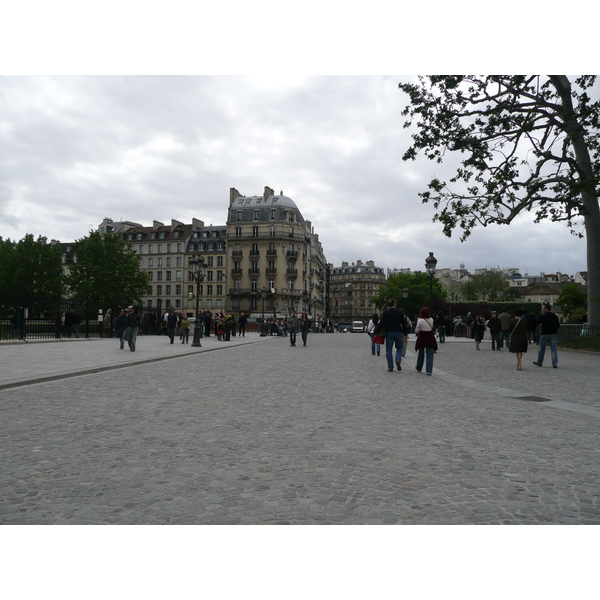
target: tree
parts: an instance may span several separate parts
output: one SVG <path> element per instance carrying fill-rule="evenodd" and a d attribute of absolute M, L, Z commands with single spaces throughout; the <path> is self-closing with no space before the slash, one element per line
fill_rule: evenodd
<path fill-rule="evenodd" d="M 488 302 L 507 301 L 517 298 L 521 295 L 518 291 L 511 288 L 507 279 L 501 272 L 486 269 L 482 272 L 471 276 L 471 280 L 470 284 L 473 296 L 479 300 Z"/>
<path fill-rule="evenodd" d="M 556 302 L 561 306 L 567 319 L 572 320 L 577 315 L 580 317 L 585 314 L 586 299 L 586 295 L 577 284 L 567 284 L 564 285 Z"/>
<path fill-rule="evenodd" d="M 74 297 L 83 300 L 87 300 L 95 304 L 112 306 L 139 302 L 143 296 L 149 292 L 148 275 L 139 269 L 139 258 L 130 244 L 126 243 L 118 233 L 107 233 L 102 235 L 98 232 L 91 232 L 89 236 L 76 241 L 73 252 L 77 259 L 70 265 L 70 272 L 67 277 L 67 283 Z"/>
<path fill-rule="evenodd" d="M 370 300 L 379 310 L 387 309 L 387 301 L 392 298 L 396 300 L 398 307 L 403 308 L 408 316 L 412 319 L 414 315 L 418 313 L 422 307 L 430 305 L 430 278 L 426 273 L 418 272 L 413 273 L 400 273 L 389 276 L 386 282 Z M 433 292 L 434 298 L 446 298 L 446 293 L 438 279 L 433 278 Z M 403 295 L 404 288 L 408 291 L 408 297 L 404 300 Z"/>
<path fill-rule="evenodd" d="M 413 143 L 403 156 L 403 160 L 414 160 L 421 150 L 428 159 L 442 163 L 447 152 L 459 152 L 463 157 L 449 185 L 435 176 L 428 185 L 429 191 L 419 194 L 424 203 L 432 201 L 437 212 L 433 219 L 442 222 L 444 232 L 449 238 L 457 225 L 464 231 L 460 240 L 465 241 L 475 225 L 509 224 L 522 212 L 533 212 L 535 224 L 544 219 L 566 222 L 575 234 L 584 237 L 583 233 L 573 231 L 579 217 L 583 218 L 587 249 L 589 325 L 600 325 L 600 225 L 599 188 L 600 166 L 600 102 L 591 100 L 587 92 L 595 83 L 595 76 L 582 76 L 571 82 L 565 75 L 546 76 L 432 76 L 419 78 L 419 84 L 399 84 L 400 89 L 408 94 L 410 102 L 401 113 L 408 118 L 405 128 L 416 122 L 417 133 L 412 136 Z"/>
<path fill-rule="evenodd" d="M 22 297 L 29 299 L 34 296 L 50 298 L 60 294 L 63 282 L 60 252 L 60 246 L 49 244 L 47 238 L 40 236 L 35 240 L 33 234 L 26 234 L 23 239 L 17 242 L 0 238 L 0 288 L 3 294 Z"/>

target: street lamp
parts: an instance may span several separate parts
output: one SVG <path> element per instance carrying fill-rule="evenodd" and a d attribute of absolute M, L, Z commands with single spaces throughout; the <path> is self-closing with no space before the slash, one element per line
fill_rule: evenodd
<path fill-rule="evenodd" d="M 404 288 L 402 291 L 402 295 L 403 299 L 407 299 L 409 294 L 409 292 L 407 288 Z"/>
<path fill-rule="evenodd" d="M 432 310 L 433 298 L 433 279 L 435 275 L 437 260 L 434 256 L 433 252 L 429 252 L 429 256 L 425 259 L 426 271 L 430 279 L 430 310 Z"/>
<path fill-rule="evenodd" d="M 194 335 L 192 347 L 201 347 L 200 336 L 200 329 L 198 325 L 199 305 L 200 285 L 203 281 L 206 268 L 205 260 L 203 256 L 195 255 L 194 257 L 189 259 L 189 266 L 196 284 L 196 303 Z"/>

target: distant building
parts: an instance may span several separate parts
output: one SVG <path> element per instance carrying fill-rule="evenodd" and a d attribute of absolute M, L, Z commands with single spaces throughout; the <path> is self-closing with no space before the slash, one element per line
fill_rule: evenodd
<path fill-rule="evenodd" d="M 384 269 L 376 266 L 373 261 L 363 262 L 359 260 L 351 265 L 343 261 L 340 267 L 330 267 L 330 275 L 331 319 L 335 322 L 350 322 L 354 320 L 361 320 L 365 325 L 377 308 L 369 301 L 387 281 Z"/>

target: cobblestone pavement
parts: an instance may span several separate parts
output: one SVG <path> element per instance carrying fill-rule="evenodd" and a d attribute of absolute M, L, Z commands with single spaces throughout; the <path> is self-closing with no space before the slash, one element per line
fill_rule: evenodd
<path fill-rule="evenodd" d="M 387 373 L 384 357 L 373 357 L 365 334 L 310 334 L 307 346 L 290 347 L 288 338 L 260 338 L 254 333 L 240 343 L 208 342 L 198 354 L 156 338 L 141 338 L 135 354 L 116 349 L 111 340 L 2 347 L 0 382 L 11 376 L 11 353 L 32 364 L 43 348 L 45 376 L 52 376 L 51 353 L 60 351 L 64 358 L 54 366 L 61 379 L 0 390 L 0 524 L 600 524 L 600 356 L 559 350 L 559 369 L 534 367 L 536 348 L 525 355 L 523 372 L 516 371 L 516 358 L 505 350 L 492 352 L 488 341 L 478 353 L 470 340 L 448 340 L 435 356 L 433 378 L 415 371 L 414 337 L 400 372 Z M 107 368 L 134 358 L 150 362 L 66 378 L 65 360 L 71 371 Z M 23 384 L 24 373 L 9 384 Z M 179 353 L 176 359 L 162 360 L 172 352 Z"/>

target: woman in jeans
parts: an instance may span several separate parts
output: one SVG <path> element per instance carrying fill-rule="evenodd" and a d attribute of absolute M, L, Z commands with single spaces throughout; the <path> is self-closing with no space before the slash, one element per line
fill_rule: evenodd
<path fill-rule="evenodd" d="M 311 321 L 308 317 L 307 313 L 303 312 L 301 316 L 300 322 L 300 326 L 303 345 L 306 346 L 307 339 L 308 333 L 310 330 L 312 325 Z"/>
<path fill-rule="evenodd" d="M 425 361 L 426 375 L 432 375 L 434 354 L 438 347 L 433 329 L 433 319 L 430 318 L 430 313 L 428 307 L 423 307 L 420 312 L 415 329 L 417 337 L 415 348 L 418 352 L 416 370 L 421 372 Z"/>

